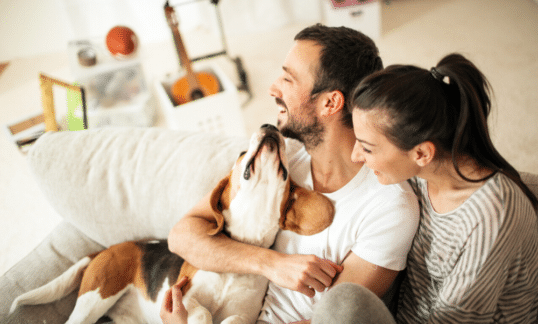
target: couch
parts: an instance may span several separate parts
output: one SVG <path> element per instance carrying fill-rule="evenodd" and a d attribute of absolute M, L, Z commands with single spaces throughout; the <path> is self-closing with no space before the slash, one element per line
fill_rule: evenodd
<path fill-rule="evenodd" d="M 40 286 L 58 276 L 78 260 L 86 255 L 122 241 L 149 238 L 166 238 L 172 226 L 222 178 L 228 173 L 240 152 L 248 147 L 248 138 L 186 132 L 155 128 L 104 128 L 75 132 L 46 133 L 34 144 L 27 157 L 36 181 L 51 204 L 64 219 L 39 246 L 0 278 L 0 323 L 65 323 L 75 303 L 76 291 L 53 304 L 20 307 L 13 315 L 8 315 L 12 301 L 22 293 Z M 538 194 L 538 175 L 522 173 L 525 182 Z"/>
<path fill-rule="evenodd" d="M 88 131 L 46 133 L 36 142 L 28 153 L 27 160 L 35 178 L 45 196 L 63 220 L 31 253 L 0 277 L 0 323 L 64 323 L 74 307 L 76 292 L 52 304 L 20 307 L 12 316 L 8 316 L 10 305 L 18 295 L 42 285 L 61 274 L 75 262 L 86 255 L 126 240 L 153 238 L 166 238 L 172 226 L 228 173 L 240 152 L 248 147 L 248 138 L 186 132 L 157 128 L 102 128 Z"/>

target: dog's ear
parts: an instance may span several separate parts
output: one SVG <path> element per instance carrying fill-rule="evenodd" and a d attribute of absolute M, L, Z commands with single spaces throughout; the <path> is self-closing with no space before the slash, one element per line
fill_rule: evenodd
<path fill-rule="evenodd" d="M 215 235 L 223 230 L 224 222 L 224 217 L 222 211 L 229 208 L 230 198 L 230 192 L 231 182 L 230 180 L 231 174 L 226 177 L 222 179 L 212 192 L 210 199 L 210 204 L 213 211 L 216 222 L 216 227 L 208 232 L 209 235 Z"/>
<path fill-rule="evenodd" d="M 333 203 L 326 197 L 320 193 L 300 187 L 294 182 L 290 180 L 289 187 L 289 195 L 288 199 L 284 201 L 281 210 L 281 215 L 279 224 L 281 229 L 292 231 L 301 235 L 312 235 L 321 232 L 331 224 L 333 220 L 335 211 Z"/>

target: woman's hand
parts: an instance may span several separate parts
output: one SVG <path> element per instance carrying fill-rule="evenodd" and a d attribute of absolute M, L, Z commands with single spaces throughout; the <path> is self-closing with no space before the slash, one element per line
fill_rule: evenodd
<path fill-rule="evenodd" d="M 178 283 L 166 291 L 160 312 L 160 316 L 164 324 L 187 324 L 188 313 L 184 306 L 182 300 L 183 296 L 182 293 L 181 288 L 186 285 L 188 281 L 188 277 L 182 277 Z"/>

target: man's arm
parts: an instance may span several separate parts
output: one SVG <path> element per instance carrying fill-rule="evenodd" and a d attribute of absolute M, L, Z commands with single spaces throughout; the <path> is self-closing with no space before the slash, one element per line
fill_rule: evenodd
<path fill-rule="evenodd" d="M 350 252 L 343 263 L 344 268 L 335 281 L 332 286 L 334 286 L 344 282 L 350 282 L 358 284 L 367 288 L 376 294 L 380 299 L 386 293 L 397 276 L 399 272 L 397 271 L 387 269 L 373 264 L 359 257 L 352 252 Z M 303 320 L 305 321 L 294 322 L 289 324 L 307 324 L 311 323 L 311 320 Z"/>
<path fill-rule="evenodd" d="M 364 246 L 371 246 L 373 258 L 382 256 L 379 264 L 386 264 L 388 258 L 393 268 L 404 269 L 407 256 L 418 227 L 420 211 L 417 198 L 410 188 L 403 191 L 393 186 L 384 186 L 370 202 L 372 212 L 369 216 L 369 219 L 362 231 L 359 250 L 363 251 Z M 335 281 L 334 285 L 344 282 L 350 282 L 358 284 L 367 288 L 381 298 L 388 290 L 398 275 L 399 271 L 386 268 L 367 261 L 351 251 L 345 258 L 343 262 L 344 270 Z"/>
<path fill-rule="evenodd" d="M 168 238 L 169 249 L 183 258 L 196 267 L 207 271 L 260 274 L 260 264 L 258 258 L 268 252 L 263 249 L 257 247 L 239 243 L 220 233 L 214 236 L 210 236 L 206 233 L 217 225 L 211 216 L 213 212 L 210 207 L 209 200 L 211 193 L 209 193 L 182 218 L 172 229 Z"/>
<path fill-rule="evenodd" d="M 170 250 L 183 258 L 196 267 L 207 271 L 252 274 L 262 275 L 276 284 L 280 286 L 300 292 L 313 298 L 315 291 L 322 291 L 331 284 L 338 267 L 331 262 L 312 255 L 287 255 L 275 251 L 254 246 L 235 241 L 221 233 L 211 237 L 206 233 L 215 226 L 209 201 L 210 197 L 210 192 L 174 226 L 169 235 L 168 242 Z"/>
<path fill-rule="evenodd" d="M 333 285 L 333 286 L 344 282 L 350 282 L 358 284 L 367 288 L 376 294 L 381 299 L 388 290 L 398 275 L 399 271 L 391 270 L 371 263 L 359 257 L 352 252 L 351 251 L 343 262 L 344 270 L 338 276 Z"/>

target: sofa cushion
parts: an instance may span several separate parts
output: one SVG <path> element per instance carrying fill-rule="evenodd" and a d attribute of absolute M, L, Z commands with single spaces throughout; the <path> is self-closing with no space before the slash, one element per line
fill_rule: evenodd
<path fill-rule="evenodd" d="M 536 174 L 525 172 L 520 172 L 520 175 L 523 181 L 536 196 L 538 197 L 538 174 Z"/>
<path fill-rule="evenodd" d="M 127 240 L 150 238 L 166 238 L 173 225 L 229 172 L 240 151 L 249 147 L 247 138 L 230 137 L 201 133 L 184 132 L 157 128 L 102 128 L 75 132 L 45 133 L 34 145 L 28 155 L 29 164 L 42 191 L 60 215 L 97 243 L 108 246 Z"/>

